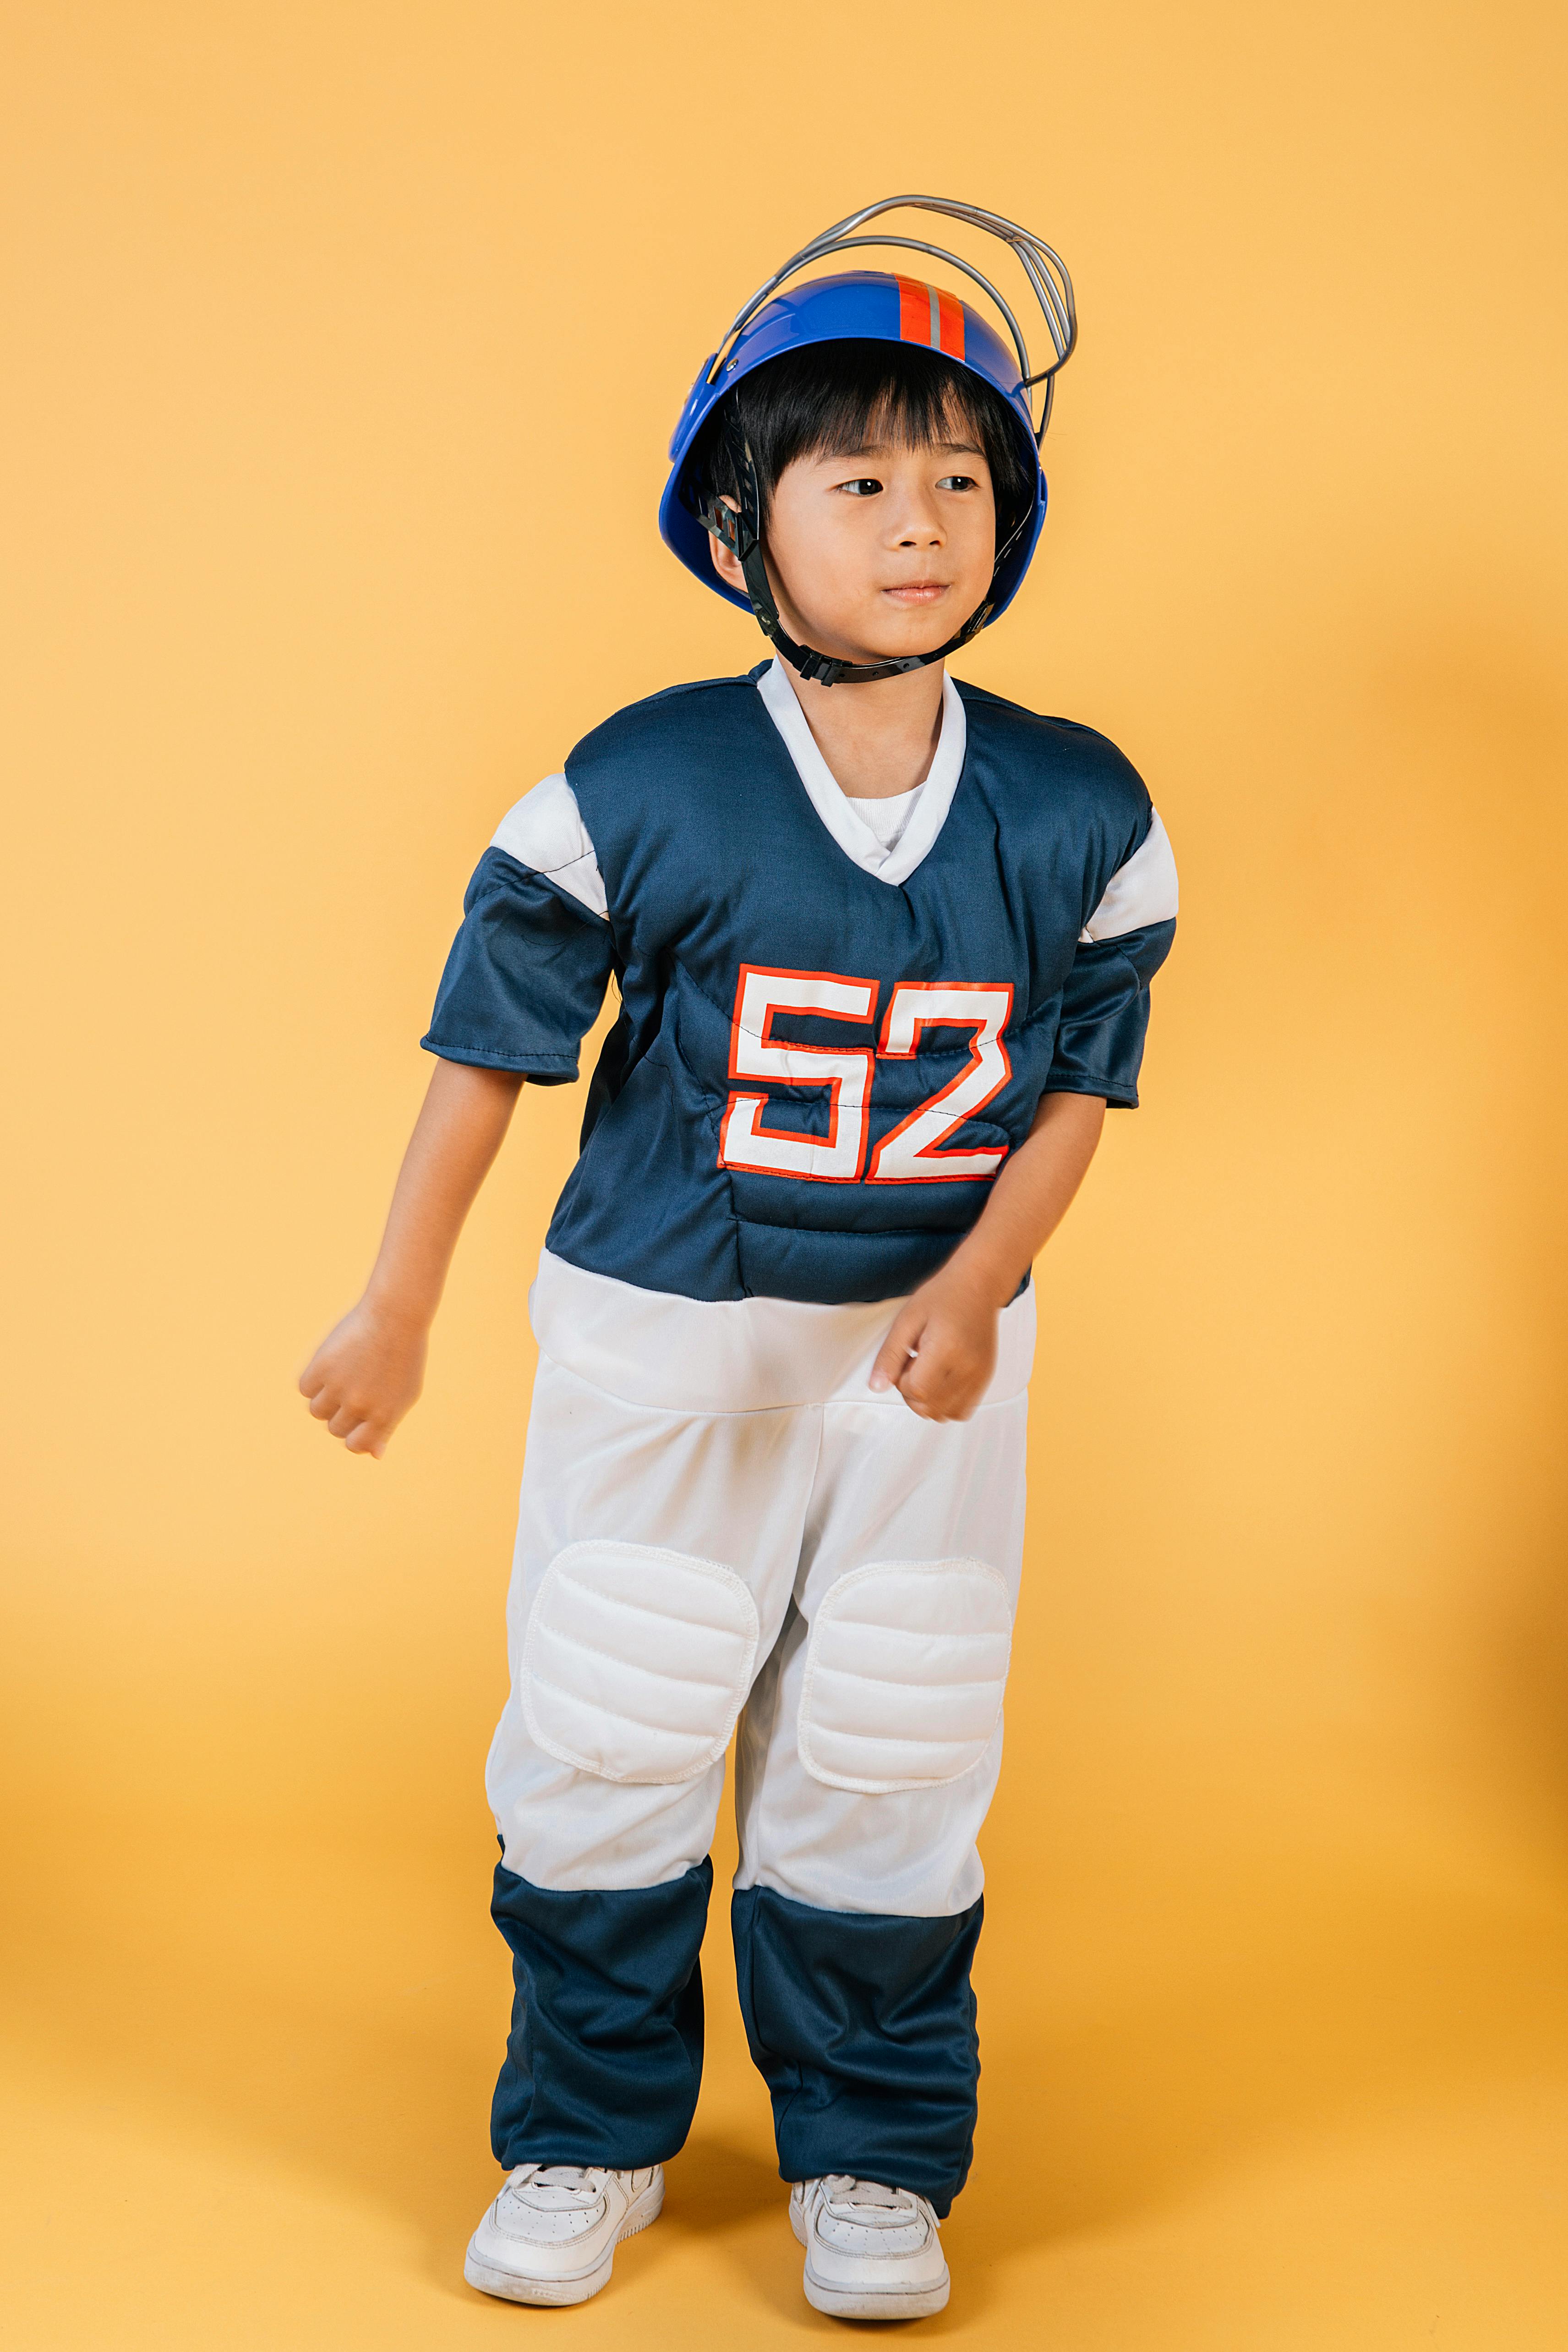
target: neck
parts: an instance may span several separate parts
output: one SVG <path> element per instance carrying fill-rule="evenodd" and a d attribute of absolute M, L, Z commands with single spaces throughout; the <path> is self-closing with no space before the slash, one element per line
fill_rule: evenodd
<path fill-rule="evenodd" d="M 841 790 L 853 798 L 887 798 L 909 791 L 925 780 L 940 735 L 945 671 L 941 664 L 875 682 L 829 687 L 803 678 L 782 659 L 779 666 L 798 698 L 813 737 Z"/>

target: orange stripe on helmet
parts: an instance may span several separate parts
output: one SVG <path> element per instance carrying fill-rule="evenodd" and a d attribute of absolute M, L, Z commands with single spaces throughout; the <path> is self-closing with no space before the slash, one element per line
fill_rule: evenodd
<path fill-rule="evenodd" d="M 965 353 L 965 317 L 962 304 L 956 296 L 924 282 L 898 276 L 901 340 L 939 349 L 953 359 L 963 360 Z"/>
<path fill-rule="evenodd" d="M 900 340 L 929 345 L 932 341 L 930 292 L 925 284 L 899 276 L 896 279 L 899 291 L 900 313 Z"/>

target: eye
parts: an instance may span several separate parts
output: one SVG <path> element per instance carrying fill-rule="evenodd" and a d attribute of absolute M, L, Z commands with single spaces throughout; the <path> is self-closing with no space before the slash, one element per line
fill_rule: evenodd
<path fill-rule="evenodd" d="M 859 498 L 869 497 L 880 494 L 883 487 L 882 481 L 874 478 L 857 478 L 836 486 L 849 495 Z"/>
<path fill-rule="evenodd" d="M 936 487 L 943 489 L 963 491 L 973 489 L 978 487 L 977 478 L 961 475 L 949 475 L 939 479 Z"/>

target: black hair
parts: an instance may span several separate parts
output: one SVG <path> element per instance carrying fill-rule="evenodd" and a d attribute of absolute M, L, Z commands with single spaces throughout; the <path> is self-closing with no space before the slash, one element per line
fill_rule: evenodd
<path fill-rule="evenodd" d="M 937 352 L 917 345 L 857 339 L 810 345 L 764 363 L 740 380 L 710 414 L 695 456 L 694 486 L 700 505 L 717 494 L 738 497 L 734 464 L 726 444 L 726 413 L 737 416 L 752 452 L 764 524 L 775 487 L 787 467 L 801 456 L 848 453 L 875 438 L 914 449 L 967 428 L 982 447 L 991 474 L 999 547 L 1031 509 L 1037 490 L 1020 446 L 1019 424 L 1001 394 L 978 376 Z"/>

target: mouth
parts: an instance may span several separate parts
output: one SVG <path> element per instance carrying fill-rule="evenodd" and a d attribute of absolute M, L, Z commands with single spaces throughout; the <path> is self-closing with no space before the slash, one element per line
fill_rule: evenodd
<path fill-rule="evenodd" d="M 915 608 L 935 604 L 948 592 L 950 583 L 936 581 L 904 582 L 883 590 L 883 593 L 894 603 L 907 608 Z"/>

